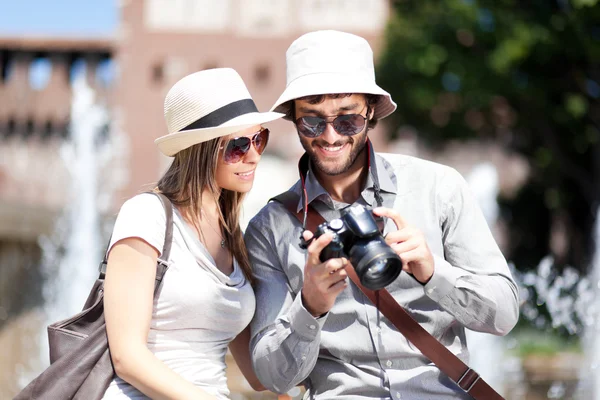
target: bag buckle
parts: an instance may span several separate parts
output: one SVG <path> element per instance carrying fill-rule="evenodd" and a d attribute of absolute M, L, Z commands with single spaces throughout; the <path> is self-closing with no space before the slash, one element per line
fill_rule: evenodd
<path fill-rule="evenodd" d="M 456 382 L 458 386 L 468 393 L 470 391 L 480 378 L 480 376 L 474 369 L 468 368 Z"/>
<path fill-rule="evenodd" d="M 98 270 L 102 277 L 106 275 L 107 266 L 107 262 L 106 261 L 102 261 L 99 265 Z"/>
<path fill-rule="evenodd" d="M 164 267 L 169 267 L 169 261 L 167 260 L 165 260 L 159 257 L 158 259 L 157 257 L 157 262 L 160 264 L 166 266 Z"/>

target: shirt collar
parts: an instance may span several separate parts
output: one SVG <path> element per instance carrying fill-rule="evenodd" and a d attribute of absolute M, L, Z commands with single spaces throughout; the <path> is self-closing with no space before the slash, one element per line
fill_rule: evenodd
<path fill-rule="evenodd" d="M 395 183 L 395 176 L 393 170 L 384 159 L 373 151 L 370 141 L 368 149 L 371 153 L 369 169 L 366 184 L 361 193 L 366 202 L 373 206 L 374 200 L 374 176 L 373 171 L 376 171 L 381 191 L 393 194 L 397 194 L 397 189 Z M 333 208 L 334 201 L 326 190 L 320 184 L 313 171 L 312 163 L 310 163 L 306 178 L 305 185 L 307 196 L 308 204 L 311 204 L 314 200 L 319 199 Z M 300 199 L 298 203 L 297 212 L 299 212 L 303 209 L 302 192 L 302 188 L 300 185 Z"/>

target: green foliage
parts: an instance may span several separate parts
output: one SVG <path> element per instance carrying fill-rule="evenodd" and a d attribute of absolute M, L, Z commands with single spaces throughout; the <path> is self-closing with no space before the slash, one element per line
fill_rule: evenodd
<path fill-rule="evenodd" d="M 517 339 L 517 347 L 512 351 L 520 357 L 524 357 L 533 354 L 548 356 L 566 352 L 581 353 L 581 344 L 576 336 L 567 337 L 548 331 L 541 335 L 539 331 L 535 330 L 530 327 L 524 326 L 519 326 L 510 334 Z"/>
<path fill-rule="evenodd" d="M 600 199 L 600 5 L 597 0 L 524 1 L 512 0 L 486 1 L 464 0 L 406 0 L 393 2 L 393 13 L 386 32 L 386 43 L 378 65 L 377 79 L 399 105 L 390 120 L 394 138 L 406 124 L 415 127 L 424 141 L 432 146 L 441 146 L 450 139 L 463 140 L 476 138 L 495 141 L 524 155 L 530 162 L 533 173 L 527 186 L 513 199 L 502 199 L 504 215 L 510 226 L 512 254 L 507 255 L 519 265 L 531 265 L 529 254 L 549 254 L 549 221 L 557 215 L 566 216 L 569 241 L 568 255 L 558 260 L 559 265 L 569 263 L 581 270 L 586 268 L 591 250 L 590 231 Z M 532 223 L 531 215 L 537 216 L 536 224 Z"/>

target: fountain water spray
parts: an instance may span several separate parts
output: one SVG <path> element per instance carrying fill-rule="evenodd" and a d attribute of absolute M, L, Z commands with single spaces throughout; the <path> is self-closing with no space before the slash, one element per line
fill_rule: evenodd
<path fill-rule="evenodd" d="M 467 329 L 466 334 L 470 357 L 470 367 L 477 371 L 492 387 L 500 393 L 504 392 L 504 372 L 502 368 L 505 346 L 502 338 L 489 334 L 471 331 Z M 490 163 L 482 163 L 475 166 L 467 178 L 468 183 L 479 205 L 490 228 L 493 229 L 499 215 L 499 207 L 496 200 L 499 190 L 498 175 L 495 166 Z"/>
<path fill-rule="evenodd" d="M 595 252 L 589 277 L 590 287 L 590 299 L 586 314 L 583 321 L 584 328 L 583 341 L 582 341 L 586 358 L 580 373 L 579 398 L 581 399 L 600 400 L 600 207 L 597 212 L 594 232 L 595 248 Z"/>
<path fill-rule="evenodd" d="M 106 144 L 100 143 L 100 137 L 108 122 L 108 113 L 105 107 L 96 103 L 94 91 L 87 85 L 84 75 L 74 81 L 72 87 L 73 93 L 71 109 L 70 140 L 66 141 L 61 149 L 61 157 L 72 179 L 70 187 L 57 187 L 57 190 L 64 190 L 69 193 L 63 214 L 57 222 L 52 236 L 42 236 L 39 241 L 43 254 L 43 269 L 46 280 L 43 288 L 44 308 L 48 324 L 68 317 L 80 311 L 98 274 L 98 266 L 101 256 L 101 242 L 98 199 L 99 168 L 103 165 L 98 161 L 106 151 Z M 41 328 L 40 349 L 40 360 L 42 370 L 49 364 L 46 325 Z M 24 377 L 25 381 L 33 377 Z"/>

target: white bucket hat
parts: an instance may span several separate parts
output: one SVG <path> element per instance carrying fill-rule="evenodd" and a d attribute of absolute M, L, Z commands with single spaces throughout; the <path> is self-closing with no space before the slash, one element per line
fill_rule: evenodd
<path fill-rule="evenodd" d="M 374 117 L 380 119 L 389 115 L 396 109 L 396 105 L 391 98 L 390 94 L 378 86 L 375 81 L 372 49 L 366 40 L 361 37 L 340 31 L 327 30 L 311 32 L 303 35 L 293 42 L 286 52 L 286 88 L 270 111 L 287 112 L 285 105 L 288 101 L 311 95 L 347 93 L 361 93 L 379 95 L 379 99 L 375 106 Z"/>
<path fill-rule="evenodd" d="M 178 80 L 166 95 L 164 106 L 164 114 L 169 134 L 154 140 L 160 151 L 167 156 L 173 156 L 178 152 L 199 143 L 223 136 L 257 125 L 281 118 L 283 114 L 272 112 L 259 113 L 253 100 L 240 75 L 234 70 L 230 68 L 218 68 L 196 72 Z"/>

